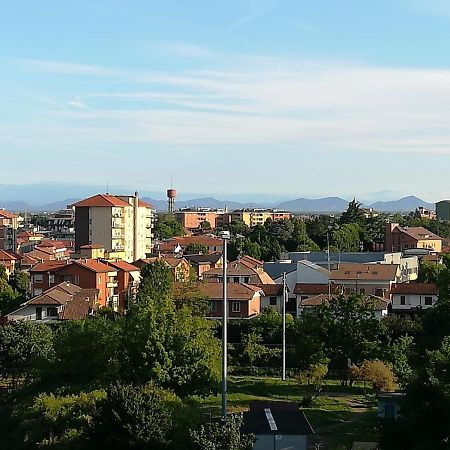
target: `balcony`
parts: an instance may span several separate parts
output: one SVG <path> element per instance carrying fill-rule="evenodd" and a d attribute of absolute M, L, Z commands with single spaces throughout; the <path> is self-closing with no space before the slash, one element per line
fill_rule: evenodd
<path fill-rule="evenodd" d="M 123 221 L 117 220 L 113 220 L 112 223 L 112 228 L 114 228 L 123 229 L 125 226 Z"/>

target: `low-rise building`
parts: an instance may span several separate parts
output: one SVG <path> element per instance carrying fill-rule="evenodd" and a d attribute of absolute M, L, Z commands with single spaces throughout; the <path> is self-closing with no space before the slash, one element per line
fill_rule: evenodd
<path fill-rule="evenodd" d="M 222 253 L 213 253 L 208 255 L 198 254 L 191 254 L 193 255 L 183 254 L 184 258 L 188 261 L 195 272 L 196 278 L 200 280 L 203 278 L 203 273 L 211 269 L 217 268 L 219 269 L 223 267 L 223 257 Z"/>
<path fill-rule="evenodd" d="M 442 238 L 423 227 L 402 227 L 396 223 L 386 223 L 385 240 L 385 250 L 391 252 L 402 252 L 408 249 L 414 249 L 419 248 L 428 249 L 439 254 L 442 250 Z"/>
<path fill-rule="evenodd" d="M 191 266 L 185 258 L 181 257 L 161 256 L 156 257 L 148 258 L 138 260 L 133 263 L 133 265 L 141 269 L 147 264 L 151 264 L 159 261 L 171 269 L 174 281 L 179 282 L 185 282 L 190 279 L 191 271 Z"/>
<path fill-rule="evenodd" d="M 5 269 L 6 275 L 8 278 L 15 272 L 16 268 L 20 262 L 20 256 L 10 251 L 0 249 L 0 265 L 4 267 Z"/>
<path fill-rule="evenodd" d="M 0 250 L 6 250 L 8 251 L 17 252 L 17 232 L 19 224 L 19 215 L 9 212 L 4 209 L 0 209 Z"/>
<path fill-rule="evenodd" d="M 245 223 L 248 227 L 253 227 L 258 225 L 262 225 L 269 219 L 273 221 L 289 220 L 293 217 L 292 213 L 284 210 L 274 209 L 248 208 L 241 209 L 235 210 L 227 214 L 227 218 L 225 220 L 228 224 L 237 221 L 241 221 Z"/>
<path fill-rule="evenodd" d="M 438 299 L 439 294 L 439 290 L 434 283 L 403 283 L 392 286 L 391 291 L 391 297 L 392 313 L 398 316 L 409 315 L 413 315 L 434 306 Z"/>
<path fill-rule="evenodd" d="M 200 229 L 205 223 L 209 224 L 211 229 L 214 229 L 224 223 L 224 216 L 226 213 L 226 209 L 198 208 L 184 208 L 174 212 L 175 218 L 185 229 Z"/>
<path fill-rule="evenodd" d="M 24 320 L 36 322 L 44 322 L 58 320 L 80 320 L 86 318 L 92 310 L 97 302 L 98 291 L 94 289 L 85 289 L 67 282 L 63 282 L 52 287 L 41 294 L 24 303 L 21 307 L 7 315 L 7 320 L 12 321 Z"/>
<path fill-rule="evenodd" d="M 178 236 L 156 243 L 154 251 L 156 253 L 167 254 L 171 254 L 184 252 L 189 245 L 197 245 L 205 247 L 209 253 L 223 253 L 223 240 L 211 234 L 206 235 L 186 236 Z"/>
<path fill-rule="evenodd" d="M 261 303 L 261 309 L 269 307 L 274 309 L 281 314 L 283 306 L 283 284 L 264 284 L 259 286 L 262 290 Z M 287 307 L 285 312 L 291 313 L 291 311 L 287 311 Z M 286 288 L 287 293 L 288 295 L 287 286 Z"/>

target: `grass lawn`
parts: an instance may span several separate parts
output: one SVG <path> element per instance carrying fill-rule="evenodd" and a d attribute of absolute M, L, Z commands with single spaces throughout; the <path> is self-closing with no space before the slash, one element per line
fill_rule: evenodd
<path fill-rule="evenodd" d="M 351 448 L 352 441 L 378 441 L 378 434 L 376 423 L 376 406 L 373 397 L 364 395 L 365 390 L 363 384 L 350 387 L 341 386 L 338 380 L 327 380 L 324 384 L 322 394 L 315 400 L 310 408 L 302 408 L 317 435 L 322 439 L 324 444 L 323 449 L 338 449 Z M 246 410 L 251 402 L 255 400 L 288 401 L 298 402 L 310 392 L 308 386 L 299 386 L 294 378 L 285 381 L 275 378 L 248 377 L 230 377 L 228 388 L 228 405 L 231 412 Z M 201 400 L 204 406 L 215 415 L 220 413 L 221 395 L 216 395 Z"/>

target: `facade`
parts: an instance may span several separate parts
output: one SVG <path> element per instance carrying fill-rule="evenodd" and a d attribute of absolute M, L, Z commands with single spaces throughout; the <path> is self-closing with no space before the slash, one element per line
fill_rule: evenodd
<path fill-rule="evenodd" d="M 6 316 L 9 321 L 13 321 L 24 320 L 36 322 L 45 322 L 57 320 L 78 320 L 86 318 L 97 301 L 97 291 L 92 289 L 83 289 L 70 283 L 65 282 L 54 286 L 38 296 L 26 302 L 19 308 Z"/>
<path fill-rule="evenodd" d="M 269 219 L 273 221 L 288 220 L 292 218 L 292 213 L 283 210 L 273 209 L 265 209 L 247 208 L 236 210 L 231 212 L 227 214 L 226 222 L 231 223 L 237 221 L 241 221 L 245 223 L 248 227 L 253 227 L 257 225 L 262 225 Z"/>
<path fill-rule="evenodd" d="M 386 224 L 385 241 L 385 250 L 391 252 L 402 252 L 405 250 L 419 248 L 427 249 L 433 252 L 440 253 L 442 250 L 442 238 L 439 236 L 422 227 L 400 227 L 399 224 L 394 223 Z"/>
<path fill-rule="evenodd" d="M 449 221 L 450 221 L 450 200 L 443 200 L 441 201 L 436 203 L 436 217 L 438 220 Z"/>
<path fill-rule="evenodd" d="M 185 282 L 189 280 L 191 272 L 190 271 L 191 268 L 188 262 L 185 258 L 164 256 L 155 257 L 142 259 L 134 262 L 134 265 L 140 269 L 141 269 L 147 264 L 151 264 L 160 261 L 170 268 L 173 276 L 174 281 L 179 282 Z"/>
<path fill-rule="evenodd" d="M 433 307 L 438 299 L 439 291 L 436 285 L 432 283 L 403 283 L 392 286 L 391 291 L 391 297 L 392 313 L 399 316 L 406 315 L 412 315 L 426 309 Z"/>
<path fill-rule="evenodd" d="M 155 253 L 170 254 L 184 252 L 187 247 L 191 244 L 201 245 L 207 248 L 208 253 L 223 253 L 223 240 L 213 235 L 199 235 L 197 236 L 177 236 L 157 243 L 154 250 Z"/>
<path fill-rule="evenodd" d="M 75 232 L 76 250 L 79 251 L 83 245 L 101 244 L 107 252 L 123 252 L 125 260 L 129 262 L 145 257 L 150 252 L 152 247 L 153 211 L 151 205 L 139 199 L 137 193 L 133 196 L 115 196 L 107 194 L 99 194 L 76 203 L 75 208 Z"/>
<path fill-rule="evenodd" d="M 13 213 L 7 211 L 3 209 L 0 209 L 0 250 L 5 250 L 15 252 L 17 251 L 17 232 L 19 224 L 19 216 Z"/>
<path fill-rule="evenodd" d="M 4 267 L 5 269 L 6 275 L 8 279 L 12 275 L 16 269 L 17 266 L 20 261 L 20 257 L 16 254 L 10 251 L 2 250 L 0 248 L 0 265 Z"/>
<path fill-rule="evenodd" d="M 355 293 L 367 295 L 371 295 L 388 299 L 390 298 L 390 292 L 392 285 L 401 281 L 401 275 L 399 265 L 395 264 L 340 264 L 338 267 L 331 271 L 330 276 L 331 281 L 335 284 L 342 287 L 345 293 Z"/>
<path fill-rule="evenodd" d="M 214 253 L 207 255 L 198 254 L 188 255 L 184 255 L 184 258 L 188 261 L 192 268 L 195 272 L 196 278 L 200 280 L 203 278 L 203 273 L 211 269 L 223 267 L 223 255 L 220 253 Z"/>
<path fill-rule="evenodd" d="M 264 284 L 259 286 L 262 290 L 261 303 L 261 309 L 268 308 L 273 308 L 281 314 L 282 313 L 283 299 L 283 284 Z"/>
<path fill-rule="evenodd" d="M 49 261 L 38 264 L 30 270 L 32 296 L 36 296 L 47 290 L 51 287 L 62 282 L 69 282 L 85 289 L 98 289 L 98 306 L 102 307 L 107 306 L 111 306 L 117 311 L 119 307 L 119 298 L 117 294 L 118 284 L 118 271 L 114 268 L 96 260 L 83 259 L 85 260 L 67 261 Z"/>
<path fill-rule="evenodd" d="M 207 222 L 209 223 L 212 229 L 216 228 L 224 223 L 224 215 L 227 211 L 224 209 L 198 208 L 185 208 L 177 211 L 176 210 L 174 214 L 177 221 L 182 224 L 183 227 L 189 229 L 196 229 L 200 228 L 202 223 Z"/>
<path fill-rule="evenodd" d="M 227 283 L 228 317 L 231 319 L 250 319 L 258 316 L 261 310 L 261 301 L 262 291 L 260 287 L 247 284 L 231 283 Z M 209 310 L 207 317 L 215 319 L 219 319 L 223 317 L 223 283 L 199 283 L 198 288 L 199 292 L 209 298 Z"/>

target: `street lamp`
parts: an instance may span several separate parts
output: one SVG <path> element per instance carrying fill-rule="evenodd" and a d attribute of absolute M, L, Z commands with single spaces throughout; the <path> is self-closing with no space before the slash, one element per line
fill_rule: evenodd
<path fill-rule="evenodd" d="M 231 237 L 229 231 L 223 231 L 219 234 L 223 241 L 223 316 L 222 339 L 222 412 L 221 410 L 223 423 L 227 421 L 227 328 L 228 312 L 227 289 L 227 244 Z"/>

